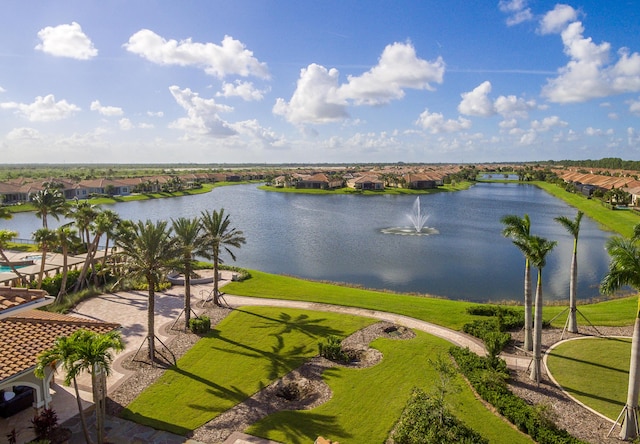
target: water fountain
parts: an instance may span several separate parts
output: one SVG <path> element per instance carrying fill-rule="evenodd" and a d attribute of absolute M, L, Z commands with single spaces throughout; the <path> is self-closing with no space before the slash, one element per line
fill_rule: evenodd
<path fill-rule="evenodd" d="M 421 236 L 433 234 L 438 234 L 438 230 L 425 225 L 430 215 L 422 213 L 420 202 L 420 198 L 418 195 L 412 207 L 412 212 L 406 215 L 412 225 L 411 227 L 391 227 L 382 229 L 381 232 L 385 234 L 393 234 L 417 236 Z"/>

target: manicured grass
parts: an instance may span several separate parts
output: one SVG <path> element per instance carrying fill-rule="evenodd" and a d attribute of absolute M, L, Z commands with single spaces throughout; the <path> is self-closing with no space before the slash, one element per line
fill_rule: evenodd
<path fill-rule="evenodd" d="M 640 214 L 634 212 L 629 210 L 610 210 L 603 206 L 598 199 L 588 199 L 584 196 L 580 194 L 567 192 L 562 188 L 554 184 L 543 182 L 532 182 L 537 186 L 543 189 L 552 195 L 564 201 L 570 205 L 582 211 L 592 219 L 599 223 L 603 229 L 608 230 L 626 237 L 630 237 L 633 233 L 633 227 L 640 222 Z"/>
<path fill-rule="evenodd" d="M 478 317 L 467 314 L 465 308 L 477 304 L 443 299 L 382 292 L 324 283 L 265 273 L 251 270 L 251 278 L 240 282 L 232 282 L 224 286 L 225 291 L 229 294 L 270 298 L 307 301 L 364 308 L 400 314 L 427 321 L 454 329 L 459 329 L 466 323 Z"/>
<path fill-rule="evenodd" d="M 241 282 L 231 282 L 224 287 L 226 293 L 237 295 L 314 302 L 357 307 L 401 314 L 457 330 L 461 329 L 464 324 L 480 317 L 467 314 L 466 308 L 478 304 L 468 302 L 367 290 L 357 288 L 310 281 L 291 277 L 269 274 L 251 270 L 251 278 Z M 636 315 L 637 297 L 628 297 L 591 304 L 579 304 L 578 308 L 594 325 L 609 326 L 621 326 L 633 324 Z M 546 306 L 543 310 L 544 319 L 549 320 L 566 308 L 562 306 Z M 565 313 L 554 320 L 554 326 L 563 327 L 566 317 Z M 578 325 L 589 325 L 582 317 L 578 314 Z"/>
<path fill-rule="evenodd" d="M 548 358 L 548 366 L 551 373 L 563 388 L 585 404 L 613 420 L 617 418 L 625 404 L 628 380 L 628 373 L 631 350 L 631 340 L 614 338 L 590 338 L 568 341 L 554 348 Z"/>
<path fill-rule="evenodd" d="M 420 387 L 431 393 L 437 374 L 427 360 L 446 354 L 450 344 L 443 340 L 417 331 L 417 337 L 411 340 L 378 339 L 371 344 L 384 353 L 383 361 L 371 368 L 361 369 L 332 368 L 325 372 L 324 379 L 331 387 L 333 395 L 330 401 L 314 409 L 306 411 L 281 411 L 249 427 L 248 433 L 278 441 L 294 444 L 310 443 L 320 436 L 336 441 L 352 444 L 384 443 L 400 414 L 413 388 Z M 531 443 L 529 438 L 519 433 L 477 401 L 468 386 L 459 379 L 455 382 L 461 391 L 446 398 L 450 408 L 464 422 L 492 442 Z"/>
<path fill-rule="evenodd" d="M 154 384 L 148 388 L 124 410 L 123 417 L 160 429 L 183 435 L 197 428 L 248 397 L 318 353 L 318 344 L 328 335 L 344 337 L 376 321 L 368 318 L 302 310 L 255 307 L 236 310 L 223 320 L 212 332 L 202 339 Z"/>

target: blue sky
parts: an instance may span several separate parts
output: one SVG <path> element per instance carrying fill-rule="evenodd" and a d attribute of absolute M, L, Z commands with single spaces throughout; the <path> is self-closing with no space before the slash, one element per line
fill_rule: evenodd
<path fill-rule="evenodd" d="M 0 22 L 0 152 L 3 163 L 239 163 L 496 162 L 616 157 L 640 161 L 640 5 L 635 1 L 557 3 L 531 0 L 365 1 L 242 0 L 144 1 L 106 0 L 54 1 L 4 1 Z"/>

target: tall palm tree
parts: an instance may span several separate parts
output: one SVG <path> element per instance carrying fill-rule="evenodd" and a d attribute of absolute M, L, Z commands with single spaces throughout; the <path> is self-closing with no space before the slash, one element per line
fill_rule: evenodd
<path fill-rule="evenodd" d="M 31 199 L 33 205 L 36 209 L 36 216 L 42 218 L 43 228 L 48 228 L 47 216 L 51 216 L 58 220 L 59 220 L 60 216 L 65 214 L 67 210 L 67 202 L 63 194 L 59 189 L 46 187 L 42 190 L 40 190 L 33 195 Z"/>
<path fill-rule="evenodd" d="M 557 243 L 556 241 L 550 241 L 538 236 L 531 236 L 529 240 L 531 250 L 531 254 L 530 258 L 531 264 L 537 268 L 537 280 L 535 302 L 534 331 L 533 344 L 534 359 L 531 371 L 530 378 L 539 384 L 541 376 L 542 346 L 542 326 L 543 322 L 542 315 L 543 298 L 542 285 L 542 271 L 546 263 L 546 255 L 550 253 Z"/>
<path fill-rule="evenodd" d="M 190 218 L 181 217 L 175 220 L 172 219 L 172 225 L 181 253 L 181 268 L 184 274 L 185 286 L 185 298 L 184 302 L 185 324 L 185 328 L 189 328 L 189 323 L 191 311 L 191 297 L 190 288 L 191 274 L 193 270 L 193 257 L 195 253 L 201 250 L 201 221 L 197 218 L 190 219 Z"/>
<path fill-rule="evenodd" d="M 79 241 L 79 238 L 76 233 L 76 230 L 67 224 L 57 228 L 55 231 L 56 238 L 56 244 L 61 248 L 63 257 L 63 264 L 62 275 L 59 293 L 56 298 L 56 302 L 58 303 L 62 301 L 63 296 L 67 294 L 68 261 L 69 249 L 70 246 Z"/>
<path fill-rule="evenodd" d="M 39 271 L 37 288 L 41 290 L 43 280 L 47 254 L 52 248 L 56 246 L 57 242 L 57 237 L 55 231 L 51 230 L 47 228 L 40 228 L 34 232 L 33 236 L 38 246 L 41 251 L 41 258 L 40 271 Z"/>
<path fill-rule="evenodd" d="M 636 291 L 640 291 L 640 246 L 638 242 L 640 238 L 640 223 L 634 228 L 634 235 L 632 239 L 626 239 L 618 236 L 610 238 L 606 246 L 611 259 L 607 273 L 601 282 L 600 290 L 605 294 L 612 294 L 624 286 L 632 286 Z M 621 414 L 622 418 L 622 428 L 619 437 L 624 440 L 632 440 L 639 436 L 638 421 L 638 398 L 640 391 L 640 299 L 637 309 L 632 338 L 627 397 L 625 405 Z"/>
<path fill-rule="evenodd" d="M 75 205 L 71 207 L 69 216 L 74 219 L 76 226 L 85 245 L 87 250 L 89 249 L 89 229 L 96 217 L 99 211 L 97 206 L 85 200 L 81 201 L 76 201 Z"/>
<path fill-rule="evenodd" d="M 106 261 L 108 256 L 109 242 L 115 236 L 120 220 L 119 214 L 112 210 L 107 209 L 100 212 L 97 216 L 95 222 L 95 232 L 106 237 L 104 254 L 102 255 L 101 270 L 104 273 L 106 265 Z M 97 242 L 93 247 L 92 264 L 94 260 L 99 246 Z M 96 277 L 96 286 L 97 284 L 97 274 Z M 106 281 L 106 274 L 105 276 L 105 283 Z"/>
<path fill-rule="evenodd" d="M 4 230 L 0 230 L 0 256 L 2 259 L 21 280 L 22 274 L 18 270 L 7 257 L 4 251 L 7 247 L 9 242 L 19 235 L 16 231 L 6 230 L 2 229 Z"/>
<path fill-rule="evenodd" d="M 568 326 L 568 331 L 572 333 L 578 333 L 577 312 L 577 250 L 580 227 L 581 220 L 584 214 L 582 211 L 578 211 L 574 220 L 572 220 L 565 216 L 556 217 L 555 220 L 563 226 L 573 237 L 573 250 L 571 266 L 570 289 L 570 295 Z"/>
<path fill-rule="evenodd" d="M 533 351 L 533 336 L 532 332 L 533 320 L 532 306 L 533 302 L 531 284 L 530 259 L 530 250 L 529 246 L 530 230 L 531 223 L 527 213 L 522 218 L 516 215 L 506 215 L 501 218 L 501 221 L 505 227 L 502 232 L 503 236 L 511 238 L 513 243 L 518 247 L 525 257 L 524 284 L 525 328 L 524 347 L 526 351 Z"/>
<path fill-rule="evenodd" d="M 201 218 L 204 236 L 203 243 L 206 248 L 203 252 L 203 256 L 213 260 L 214 266 L 214 287 L 213 291 L 214 297 L 213 301 L 215 305 L 220 305 L 219 298 L 219 288 L 218 283 L 219 265 L 223 262 L 220 256 L 221 248 L 228 253 L 235 262 L 236 257 L 229 247 L 240 248 L 246 241 L 242 231 L 230 226 L 229 215 L 225 214 L 224 207 L 219 211 L 213 210 L 212 212 L 206 211 L 201 212 Z"/>
<path fill-rule="evenodd" d="M 153 362 L 155 358 L 155 292 L 156 286 L 176 264 L 176 258 L 179 254 L 176 241 L 171 238 L 171 230 L 166 221 L 153 222 L 149 220 L 139 221 L 131 226 L 132 232 L 126 236 L 119 238 L 116 242 L 121 254 L 125 259 L 124 267 L 128 276 L 137 279 L 145 279 L 148 286 L 148 331 L 147 335 L 149 359 Z"/>
<path fill-rule="evenodd" d="M 77 385 L 77 375 L 84 371 L 88 371 L 91 377 L 96 418 L 97 439 L 99 444 L 104 443 L 104 429 L 106 408 L 106 378 L 111 372 L 113 357 L 112 351 L 120 352 L 125 348 L 119 331 L 113 331 L 103 334 L 81 329 L 76 331 L 68 337 L 61 337 L 56 340 L 53 348 L 42 353 L 38 358 L 35 374 L 40 378 L 44 377 L 46 368 L 61 363 L 66 373 L 64 384 L 69 385 L 73 380 L 79 410 L 82 421 L 83 431 L 87 443 L 91 442 L 83 413 Z"/>

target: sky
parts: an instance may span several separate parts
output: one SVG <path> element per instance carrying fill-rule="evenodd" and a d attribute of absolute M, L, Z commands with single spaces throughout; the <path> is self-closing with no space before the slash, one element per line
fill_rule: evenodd
<path fill-rule="evenodd" d="M 6 0 L 0 14 L 0 163 L 269 163 L 466 163 L 596 159 L 609 157 L 640 161 L 640 2 L 588 0 L 565 3 L 529 0 L 334 0 L 66 0 Z"/>

